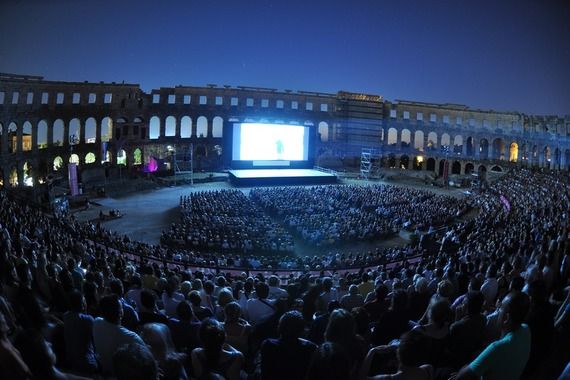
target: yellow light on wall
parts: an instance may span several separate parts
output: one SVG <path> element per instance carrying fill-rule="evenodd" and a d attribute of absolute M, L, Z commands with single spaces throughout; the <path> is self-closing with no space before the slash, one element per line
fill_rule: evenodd
<path fill-rule="evenodd" d="M 420 163 L 422 163 L 424 161 L 424 157 L 422 156 L 417 156 L 416 159 L 417 157 L 417 162 Z"/>

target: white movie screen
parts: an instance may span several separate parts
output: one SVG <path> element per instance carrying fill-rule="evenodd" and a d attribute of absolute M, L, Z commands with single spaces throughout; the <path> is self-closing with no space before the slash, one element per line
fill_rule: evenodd
<path fill-rule="evenodd" d="M 256 123 L 235 123 L 233 129 L 233 147 L 232 159 L 235 161 L 304 161 L 308 160 L 309 141 L 309 127 L 295 125 Z"/>

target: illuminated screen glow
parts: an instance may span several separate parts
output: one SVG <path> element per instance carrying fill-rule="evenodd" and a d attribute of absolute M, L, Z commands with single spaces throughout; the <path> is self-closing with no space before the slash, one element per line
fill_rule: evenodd
<path fill-rule="evenodd" d="M 308 160 L 309 137 L 309 127 L 295 125 L 256 123 L 235 123 L 233 130 L 233 148 L 232 159 L 235 161 L 304 161 Z"/>

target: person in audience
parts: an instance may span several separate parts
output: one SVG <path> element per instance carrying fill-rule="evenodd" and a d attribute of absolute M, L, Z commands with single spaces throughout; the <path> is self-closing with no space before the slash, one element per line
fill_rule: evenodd
<path fill-rule="evenodd" d="M 201 297 L 199 291 L 194 290 L 189 293 L 188 299 L 191 303 L 192 311 L 196 318 L 200 321 L 213 316 L 213 312 L 208 308 L 201 306 Z"/>
<path fill-rule="evenodd" d="M 294 379 L 304 379 L 307 372 L 312 355 L 317 348 L 315 344 L 302 338 L 305 324 L 302 314 L 297 311 L 289 311 L 281 316 L 278 327 L 279 338 L 275 339 L 266 339 L 263 343 L 260 350 L 261 358 L 261 379 L 281 380 Z"/>
<path fill-rule="evenodd" d="M 481 379 L 519 379 L 523 372 L 530 354 L 531 344 L 531 337 L 530 330 L 524 322 L 529 308 L 529 299 L 523 292 L 510 292 L 501 303 L 499 318 L 503 334 L 501 339 L 492 343 L 474 360 L 469 364 L 461 369 L 457 375 L 455 380 Z"/>
<path fill-rule="evenodd" d="M 116 295 L 110 295 L 102 298 L 100 302 L 100 306 L 102 318 L 97 318 L 93 323 L 93 337 L 96 351 L 98 355 L 103 375 L 111 375 L 113 370 L 113 355 L 116 350 L 124 344 L 135 343 L 144 345 L 142 339 L 135 333 L 119 325 L 122 318 L 122 305 L 119 299 Z"/>
<path fill-rule="evenodd" d="M 141 333 L 141 337 L 148 346 L 158 364 L 164 379 L 186 379 L 187 375 L 183 365 L 184 355 L 176 353 L 174 345 L 171 338 L 170 331 L 166 325 L 159 323 L 148 323 L 143 326 Z"/>
<path fill-rule="evenodd" d="M 114 279 L 110 282 L 109 286 L 111 293 L 117 295 L 121 303 L 123 310 L 123 316 L 121 321 L 121 325 L 128 329 L 132 331 L 136 330 L 139 324 L 139 318 L 137 313 L 133 307 L 127 301 L 124 297 L 124 289 L 122 281 L 119 279 Z"/>
<path fill-rule="evenodd" d="M 195 348 L 199 346 L 199 339 L 198 334 L 200 326 L 200 322 L 195 319 L 190 304 L 186 301 L 181 301 L 177 306 L 177 318 L 170 318 L 168 326 L 169 326 L 174 345 L 178 352 L 189 353 Z"/>
<path fill-rule="evenodd" d="M 282 298 L 287 298 L 288 294 L 286 290 L 282 289 L 279 285 L 279 278 L 275 275 L 271 275 L 268 280 L 269 292 L 268 299 L 275 300 Z"/>
<path fill-rule="evenodd" d="M 349 311 L 350 311 L 354 308 L 360 307 L 364 305 L 364 299 L 361 294 L 360 294 L 356 285 L 351 285 L 349 288 L 349 294 L 344 296 L 340 300 L 340 306 Z"/>
<path fill-rule="evenodd" d="M 247 308 L 246 312 L 250 323 L 254 326 L 263 322 L 267 320 L 276 312 L 276 308 L 275 301 L 269 300 L 267 298 L 269 294 L 269 288 L 267 284 L 263 282 L 259 282 L 256 287 L 256 294 L 257 298 L 252 298 L 247 301 Z"/>
<path fill-rule="evenodd" d="M 228 303 L 225 307 L 225 320 L 223 324 L 224 331 L 226 332 L 226 342 L 239 351 L 245 356 L 247 356 L 249 352 L 248 348 L 249 338 L 252 328 L 250 324 L 241 317 L 241 307 L 236 301 Z"/>
<path fill-rule="evenodd" d="M 63 317 L 66 361 L 68 368 L 79 373 L 97 373 L 99 365 L 98 364 L 93 341 L 93 328 L 94 318 L 84 313 L 86 307 L 86 303 L 84 297 L 79 291 L 75 290 L 69 295 L 70 311 L 66 312 Z"/>
<path fill-rule="evenodd" d="M 382 315 L 378 322 L 374 326 L 371 337 L 373 345 L 384 345 L 395 339 L 399 338 L 403 333 L 409 330 L 409 320 L 407 306 L 408 302 L 406 293 L 402 290 L 397 290 L 392 293 L 391 305 L 388 311 Z"/>
<path fill-rule="evenodd" d="M 8 336 L 9 328 L 3 313 L 0 311 L 0 378 L 8 380 L 32 379 L 32 372 L 22 357 L 21 353 L 14 346 Z"/>
<path fill-rule="evenodd" d="M 225 342 L 226 337 L 225 332 L 221 324 L 214 319 L 210 318 L 203 321 L 200 330 L 200 337 L 203 347 L 194 349 L 191 354 L 192 358 L 192 365 L 194 376 L 198 378 L 204 378 L 211 374 L 216 374 L 228 380 L 236 380 L 240 379 L 240 372 L 244 363 L 244 356 L 238 351 Z"/>
<path fill-rule="evenodd" d="M 159 323 L 168 324 L 168 318 L 162 313 L 158 309 L 156 305 L 156 300 L 155 296 L 151 290 L 143 289 L 141 293 L 141 309 L 139 312 L 139 323 L 142 325 L 148 323 Z"/>
<path fill-rule="evenodd" d="M 469 291 L 466 296 L 462 305 L 458 306 L 456 310 L 457 320 L 450 327 L 450 348 L 453 359 L 454 368 L 460 368 L 474 359 L 482 350 L 485 346 L 486 340 L 486 320 L 482 313 L 482 308 L 485 300 L 483 295 L 479 292 L 475 291 Z"/>
<path fill-rule="evenodd" d="M 148 348 L 144 345 L 134 343 L 130 343 L 122 346 L 113 354 L 113 367 L 116 379 L 119 380 L 158 380 L 160 377 L 157 362 Z"/>

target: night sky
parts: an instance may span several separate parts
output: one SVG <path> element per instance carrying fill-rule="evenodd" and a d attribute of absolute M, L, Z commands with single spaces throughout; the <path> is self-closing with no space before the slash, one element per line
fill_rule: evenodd
<path fill-rule="evenodd" d="M 570 0 L 494 0 L 490 1 L 428 0 L 407 1 L 369 0 L 303 0 L 258 1 L 248 0 L 186 0 L 182 1 L 80 0 L 0 0 L 0 72 L 41 75 L 50 80 L 85 81 L 109 81 L 139 83 L 145 91 L 163 86 L 223 84 L 325 92 L 343 90 L 383 95 L 390 100 L 401 99 L 442 103 L 457 103 L 479 108 L 539 114 L 570 114 Z"/>

